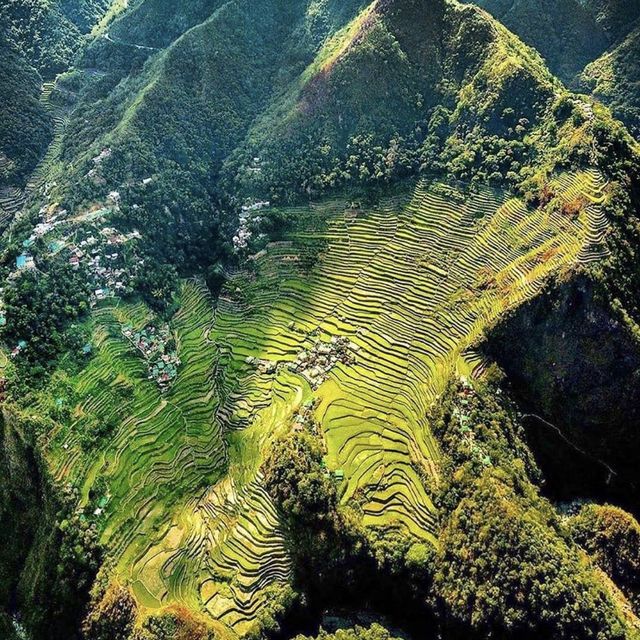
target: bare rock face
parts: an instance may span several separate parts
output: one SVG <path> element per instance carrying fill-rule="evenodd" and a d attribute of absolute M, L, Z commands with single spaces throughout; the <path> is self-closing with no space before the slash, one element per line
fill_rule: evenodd
<path fill-rule="evenodd" d="M 632 507 L 638 502 L 637 461 L 640 453 L 640 349 L 635 337 L 599 294 L 596 285 L 585 277 L 560 284 L 522 308 L 496 328 L 488 340 L 487 349 L 507 374 L 523 406 L 530 441 L 539 456 L 553 492 L 564 498 L 579 497 L 591 493 L 614 494 Z"/>

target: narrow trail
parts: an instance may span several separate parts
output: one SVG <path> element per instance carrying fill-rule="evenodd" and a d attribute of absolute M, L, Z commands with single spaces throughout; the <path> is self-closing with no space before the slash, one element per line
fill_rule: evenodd
<path fill-rule="evenodd" d="M 605 484 L 609 485 L 614 477 L 619 478 L 619 474 L 606 462 L 596 457 L 592 454 L 578 446 L 577 444 L 570 440 L 560 428 L 538 415 L 531 413 L 522 415 L 522 419 L 532 418 L 555 431 L 565 443 L 569 445 L 573 449 L 585 457 L 596 462 L 607 470 L 609 475 Z"/>
<path fill-rule="evenodd" d="M 124 40 L 116 39 L 112 38 L 109 33 L 106 33 L 101 36 L 108 41 L 115 44 L 120 44 L 124 46 L 127 46 L 135 48 L 139 50 L 158 51 L 161 49 L 153 47 L 142 45 L 135 44 L 123 41 Z"/>

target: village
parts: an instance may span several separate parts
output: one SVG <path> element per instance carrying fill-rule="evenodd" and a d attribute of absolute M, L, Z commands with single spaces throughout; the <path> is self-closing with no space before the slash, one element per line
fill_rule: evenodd
<path fill-rule="evenodd" d="M 31 236 L 23 242 L 23 253 L 16 258 L 15 271 L 8 277 L 16 278 L 25 270 L 36 269 L 35 257 L 28 251 L 39 239 L 43 239 L 62 224 L 68 232 L 49 240 L 46 245 L 49 255 L 54 256 L 66 250 L 68 263 L 75 269 L 85 268 L 92 287 L 91 306 L 104 299 L 125 293 L 130 289 L 131 281 L 144 262 L 132 256 L 125 260 L 123 249 L 129 243 L 140 239 L 141 235 L 137 230 L 124 234 L 105 224 L 105 217 L 110 210 L 100 209 L 100 215 L 74 229 L 68 229 L 70 221 L 54 219 L 60 214 L 55 214 L 47 219 L 47 212 L 40 213 L 46 219 L 35 227 Z"/>
<path fill-rule="evenodd" d="M 317 341 L 310 349 L 301 351 L 293 362 L 286 365 L 289 370 L 303 376 L 315 390 L 328 379 L 329 374 L 333 368 L 339 364 L 352 365 L 356 362 L 355 354 L 360 348 L 344 336 L 339 337 L 333 336 L 329 342 Z M 273 361 L 260 359 L 250 356 L 245 359 L 247 364 L 255 367 L 261 374 L 272 374 L 277 371 L 279 364 Z"/>
<path fill-rule="evenodd" d="M 122 328 L 122 333 L 132 345 L 144 358 L 148 367 L 148 379 L 156 382 L 162 391 L 166 391 L 177 376 L 181 362 L 176 351 L 175 340 L 168 326 L 164 325 L 158 328 L 152 325 L 136 331 L 132 326 L 127 325 Z"/>
<path fill-rule="evenodd" d="M 142 237 L 136 229 L 124 234 L 108 224 L 108 217 L 119 209 L 120 193 L 112 190 L 101 203 L 97 203 L 73 216 L 56 202 L 51 201 L 51 191 L 54 184 L 46 184 L 44 192 L 47 202 L 38 211 L 38 221 L 32 229 L 30 234 L 21 244 L 21 253 L 15 258 L 15 269 L 7 276 L 10 281 L 29 271 L 38 271 L 39 256 L 65 259 L 71 267 L 86 274 L 87 284 L 91 291 L 89 304 L 92 308 L 102 301 L 131 293 L 133 280 L 144 266 L 144 261 L 136 254 L 135 245 Z M 3 303 L 3 292 L 0 290 L 0 328 L 6 326 L 7 320 Z M 15 358 L 27 348 L 27 342 L 22 340 L 11 350 L 11 357 Z M 93 160 L 97 168 L 110 153 L 110 149 L 105 149 Z M 142 182 L 148 185 L 150 178 Z"/>
<path fill-rule="evenodd" d="M 242 206 L 239 218 L 239 225 L 233 237 L 233 246 L 236 251 L 240 251 L 247 248 L 253 237 L 253 228 L 262 221 L 262 217 L 256 214 L 264 209 L 268 209 L 272 204 L 268 201 L 257 201 L 248 203 Z"/>
<path fill-rule="evenodd" d="M 303 376 L 309 383 L 316 390 L 322 383 L 326 381 L 331 370 L 339 364 L 351 365 L 355 363 L 355 353 L 360 349 L 345 336 L 333 336 L 329 342 L 317 341 L 311 349 L 301 351 L 294 362 L 288 365 L 290 370 Z"/>

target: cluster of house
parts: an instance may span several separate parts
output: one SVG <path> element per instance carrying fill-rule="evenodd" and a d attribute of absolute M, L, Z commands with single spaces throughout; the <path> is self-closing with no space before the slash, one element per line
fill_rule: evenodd
<path fill-rule="evenodd" d="M 51 189 L 55 184 L 46 183 L 43 195 L 48 201 L 40 209 L 38 223 L 33 227 L 30 235 L 22 243 L 22 252 L 15 258 L 15 269 L 9 277 L 13 278 L 26 271 L 37 268 L 33 249 L 37 242 L 48 240 L 47 249 L 52 256 L 66 249 L 68 253 L 68 262 L 74 269 L 85 268 L 92 291 L 90 303 L 93 307 L 99 301 L 126 292 L 144 261 L 136 256 L 134 252 L 128 251 L 126 260 L 121 246 L 140 239 L 142 235 L 137 231 L 124 234 L 112 227 L 105 226 L 105 218 L 119 207 L 121 198 L 119 191 L 110 191 L 104 204 L 95 206 L 73 217 L 56 202 L 52 202 Z M 96 170 L 111 154 L 111 149 L 105 149 L 93 159 Z M 16 358 L 28 345 L 22 340 L 11 352 L 11 357 Z M 6 325 L 6 315 L 4 311 L 0 291 L 0 328 Z M 158 374 L 158 378 L 164 380 L 167 374 L 169 378 L 174 375 L 170 365 L 166 371 Z M 142 182 L 147 185 L 153 178 L 149 178 Z M 172 361 L 164 364 L 172 365 Z"/>
<path fill-rule="evenodd" d="M 29 270 L 35 268 L 35 260 L 33 256 L 24 252 L 16 257 L 16 267 L 17 271 Z"/>
<path fill-rule="evenodd" d="M 276 372 L 278 368 L 278 363 L 270 360 L 264 359 L 260 359 L 252 356 L 248 356 L 245 360 L 246 363 L 253 366 L 257 369 L 259 373 L 268 374 L 272 374 Z"/>
<path fill-rule="evenodd" d="M 286 367 L 290 370 L 303 376 L 309 383 L 316 390 L 322 383 L 326 381 L 331 370 L 338 364 L 352 365 L 356 362 L 355 354 L 360 348 L 346 337 L 334 337 L 328 342 L 317 341 L 311 349 L 301 351 L 293 362 L 288 363 Z M 259 373 L 266 374 L 274 374 L 282 364 L 274 361 L 249 356 L 244 360 L 247 364 L 256 368 Z"/>
<path fill-rule="evenodd" d="M 234 249 L 237 251 L 247 248 L 249 241 L 253 235 L 252 227 L 260 222 L 262 218 L 254 214 L 270 206 L 270 201 L 258 201 L 242 206 L 239 218 L 239 225 L 233 238 Z"/>
<path fill-rule="evenodd" d="M 128 324 L 122 330 L 123 334 L 142 355 L 147 362 L 149 374 L 148 378 L 155 381 L 164 392 L 177 376 L 181 362 L 175 349 L 175 342 L 167 325 L 157 328 L 151 325 L 139 330 L 135 330 Z"/>
<path fill-rule="evenodd" d="M 104 186 L 106 181 L 102 174 L 102 165 L 105 160 L 112 156 L 113 150 L 109 147 L 108 147 L 101 150 L 101 152 L 92 158 L 93 166 L 87 173 L 85 177 L 91 180 L 96 186 Z M 108 195 L 107 199 L 117 204 L 119 203 L 119 194 L 117 191 L 113 191 Z M 147 177 L 142 180 L 140 184 L 146 186 L 153 182 L 153 177 Z"/>
<path fill-rule="evenodd" d="M 107 505 L 110 499 L 110 495 L 105 495 L 100 498 L 95 509 L 93 513 L 94 516 L 101 516 L 104 512 Z"/>
<path fill-rule="evenodd" d="M 100 166 L 105 159 L 109 158 L 112 154 L 111 148 L 105 148 L 97 155 L 92 159 L 94 166 L 88 171 L 87 176 L 89 178 L 96 184 L 100 185 L 105 183 L 104 179 L 101 175 Z"/>
<path fill-rule="evenodd" d="M 253 158 L 251 165 L 247 167 L 247 171 L 251 174 L 258 174 L 262 173 L 262 163 L 261 158 L 257 156 Z"/>
<path fill-rule="evenodd" d="M 6 311 L 3 296 L 4 292 L 4 288 L 0 288 L 0 328 L 4 328 L 7 324 Z M 26 348 L 26 343 L 25 342 L 23 346 L 19 344 L 14 348 L 10 357 L 14 358 L 21 352 L 23 348 Z M 0 384 L 2 384 L 5 378 L 0 378 Z M 12 353 L 15 352 L 15 355 Z"/>
<path fill-rule="evenodd" d="M 301 351 L 295 360 L 288 365 L 289 369 L 303 376 L 310 384 L 316 390 L 327 378 L 330 371 L 339 363 L 350 365 L 355 362 L 355 354 L 360 348 L 344 336 L 339 337 L 333 336 L 329 342 L 317 341 L 311 349 Z"/>
<path fill-rule="evenodd" d="M 461 440 L 483 466 L 488 467 L 492 465 L 492 460 L 488 452 L 481 442 L 476 437 L 471 418 L 471 401 L 475 394 L 473 386 L 466 377 L 461 376 L 459 382 L 455 404 L 452 411 L 452 417 L 458 421 L 459 429 Z"/>
<path fill-rule="evenodd" d="M 320 400 L 316 399 L 307 402 L 298 409 L 294 416 L 293 423 L 293 431 L 298 432 L 309 431 L 315 435 L 319 435 L 321 429 L 319 424 L 315 417 L 315 409 Z"/>
<path fill-rule="evenodd" d="M 20 340 L 17 345 L 13 348 L 10 354 L 10 356 L 12 359 L 16 358 L 19 354 L 27 348 L 27 344 L 25 340 Z"/>
<path fill-rule="evenodd" d="M 22 247 L 23 251 L 16 259 L 16 269 L 18 272 L 35 268 L 35 261 L 33 256 L 30 251 L 38 239 L 43 237 L 59 226 L 66 223 L 65 216 L 67 211 L 59 208 L 59 205 L 56 203 L 51 205 L 46 205 L 41 208 L 39 213 L 41 221 L 34 227 L 30 236 L 22 242 Z"/>
<path fill-rule="evenodd" d="M 241 207 L 241 212 L 246 214 L 252 212 L 259 211 L 266 208 L 269 208 L 271 203 L 268 201 L 259 201 L 255 202 L 246 204 Z"/>
<path fill-rule="evenodd" d="M 82 240 L 68 245 L 69 257 L 69 262 L 75 269 L 83 265 L 92 279 L 92 287 L 93 291 L 90 302 L 92 306 L 96 303 L 109 297 L 113 297 L 126 291 L 136 271 L 142 264 L 143 260 L 135 260 L 126 265 L 121 249 L 122 245 L 141 238 L 141 234 L 137 230 L 124 235 L 111 227 L 103 227 L 95 226 L 89 229 L 84 230 L 85 235 Z"/>
<path fill-rule="evenodd" d="M 306 378 L 312 388 L 317 389 L 327 378 L 331 370 L 339 363 L 349 365 L 355 362 L 355 353 L 360 348 L 344 336 L 333 336 L 330 342 L 317 341 L 310 350 L 301 351 L 295 360 L 288 365 L 290 370 Z"/>
<path fill-rule="evenodd" d="M 124 235 L 111 227 L 101 227 L 95 225 L 89 229 L 77 230 L 74 236 L 85 235 L 81 241 L 69 235 L 49 241 L 48 248 L 51 254 L 56 254 L 66 248 L 68 252 L 68 263 L 77 270 L 82 265 L 86 268 L 92 280 L 93 293 L 91 299 L 92 304 L 125 291 L 128 286 L 136 268 L 142 265 L 141 260 L 125 266 L 120 246 L 141 238 L 141 234 L 137 230 Z M 18 272 L 35 267 L 34 257 L 24 252 L 16 258 L 16 268 Z M 51 229 L 39 224 L 40 229 L 36 232 L 36 237 L 40 237 Z M 30 237 L 23 245 L 25 249 L 31 247 L 35 239 Z"/>
<path fill-rule="evenodd" d="M 118 207 L 120 200 L 120 192 L 112 191 L 106 198 L 107 204 L 103 206 L 96 206 L 72 218 L 56 203 L 48 203 L 40 209 L 40 221 L 32 230 L 31 234 L 22 244 L 23 251 L 16 259 L 14 277 L 22 272 L 37 267 L 31 250 L 38 240 L 57 231 L 47 244 L 48 251 L 52 254 L 57 254 L 65 248 L 68 252 L 68 263 L 77 270 L 82 266 L 86 269 L 92 291 L 90 302 L 91 306 L 102 300 L 124 293 L 130 287 L 131 281 L 143 264 L 143 260 L 129 256 L 125 262 L 122 245 L 141 239 L 141 235 L 137 230 L 124 234 L 114 228 L 105 225 L 104 218 Z M 105 150 L 98 158 L 100 162 L 110 154 Z"/>

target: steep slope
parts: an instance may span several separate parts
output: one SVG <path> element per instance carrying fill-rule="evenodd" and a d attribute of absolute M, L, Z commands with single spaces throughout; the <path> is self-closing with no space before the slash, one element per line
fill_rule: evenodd
<path fill-rule="evenodd" d="M 181 36 L 165 50 L 159 52 L 146 48 L 144 33 L 139 33 L 139 13 L 146 6 L 141 4 L 132 15 L 121 18 L 126 25 L 126 40 L 114 35 L 107 51 L 116 50 L 116 70 L 107 63 L 108 73 L 91 81 L 72 117 L 65 139 L 65 205 L 77 206 L 101 197 L 110 186 L 123 192 L 123 205 L 140 204 L 136 211 L 123 206 L 128 224 L 141 226 L 153 221 L 165 243 L 161 255 L 173 254 L 169 262 L 183 270 L 225 259 L 225 245 L 221 240 L 225 223 L 217 210 L 220 196 L 216 181 L 223 160 L 243 138 L 252 121 L 265 106 L 274 91 L 308 63 L 318 45 L 334 27 L 352 15 L 361 2 L 343 3 L 338 9 L 326 8 L 315 16 L 301 3 L 284 3 L 265 0 L 250 7 L 244 2 L 209 3 L 210 17 Z M 121 66 L 118 51 L 122 48 L 144 58 L 152 56 L 146 68 Z M 95 174 L 93 160 L 107 147 L 111 153 Z M 198 20 L 198 6 L 177 22 Z M 149 177 L 155 178 L 142 197 L 140 184 Z M 96 51 L 88 50 L 84 61 L 92 61 Z M 179 234 L 174 233 L 177 219 L 182 222 Z M 153 242 L 158 255 L 159 237 Z M 180 190 L 167 186 L 181 184 Z M 123 183 L 131 186 L 121 190 Z"/>
<path fill-rule="evenodd" d="M 587 66 L 581 76 L 581 80 L 585 89 L 609 106 L 616 117 L 622 120 L 636 137 L 640 137 L 640 24 L 636 24 L 635 29 L 617 46 Z"/>
<path fill-rule="evenodd" d="M 24 186 L 24 182 L 39 161 L 51 140 L 53 129 L 53 124 L 46 106 L 41 100 L 41 79 L 38 73 L 29 67 L 18 51 L 6 42 L 0 40 L 0 52 L 3 62 L 0 72 L 0 109 L 2 113 L 0 124 L 0 187 L 13 186 Z"/>
<path fill-rule="evenodd" d="M 420 185 L 415 192 L 353 212 L 342 199 L 284 213 L 298 227 L 257 257 L 255 273 L 239 272 L 224 290 L 214 317 L 202 287 L 186 284 L 181 293 L 181 309 L 172 322 L 183 363 L 174 386 L 165 394 L 143 378 L 142 364 L 127 345 L 126 330 L 138 331 L 153 321 L 141 307 L 110 306 L 97 313 L 92 327 L 96 356 L 79 376 L 64 368 L 55 373 L 56 382 L 29 408 L 53 419 L 44 451 L 56 481 L 81 487 L 80 507 L 101 531 L 101 540 L 115 564 L 110 578 L 130 585 L 138 606 L 154 612 L 175 604 L 205 611 L 221 633 L 226 627 L 241 635 L 256 629 L 260 614 L 292 575 L 289 552 L 272 499 L 265 489 L 261 466 L 272 442 L 305 414 L 321 428 L 327 448 L 326 465 L 338 482 L 341 503 L 356 510 L 363 525 L 382 541 L 391 531 L 431 546 L 437 534 L 437 511 L 432 502 L 440 473 L 440 452 L 425 415 L 456 375 L 470 375 L 480 361 L 467 350 L 487 324 L 536 293 L 548 275 L 588 259 L 597 207 L 572 222 L 556 212 L 550 220 L 530 214 L 521 202 L 487 190 L 468 200 L 439 186 Z M 562 178 L 568 193 L 578 191 L 597 204 L 602 183 L 598 175 L 583 174 Z M 71 404 L 67 419 L 56 418 L 56 401 Z M 309 273 L 303 264 L 320 249 L 323 256 Z M 100 425 L 113 425 L 105 438 Z"/>
<path fill-rule="evenodd" d="M 579 0 L 537 0 L 533 2 L 525 0 L 480 0 L 476 3 L 487 10 L 509 28 L 516 33 L 528 44 L 536 48 L 543 55 L 551 70 L 565 82 L 571 82 L 584 67 L 604 52 L 611 41 L 606 30 L 591 10 L 589 5 Z"/>
<path fill-rule="evenodd" d="M 477 163 L 466 163 L 454 149 L 458 131 L 469 145 L 513 145 L 514 159 L 520 161 L 525 127 L 534 126 L 553 94 L 554 83 L 537 57 L 473 8 L 447 3 L 382 3 L 373 3 L 348 30 L 340 33 L 321 51 L 315 64 L 259 119 L 247 136 L 247 143 L 229 160 L 225 175 L 240 192 L 255 197 L 292 198 L 296 191 L 310 194 L 353 181 L 380 183 L 433 165 L 448 155 L 452 168 L 457 155 L 459 177 L 469 179 L 480 173 L 486 179 L 491 172 L 483 162 L 489 149 L 478 152 Z M 512 168 L 506 163 L 496 168 L 503 177 Z"/>
<path fill-rule="evenodd" d="M 580 0 L 581 4 L 586 7 L 589 12 L 594 15 L 599 25 L 601 25 L 613 41 L 617 40 L 625 36 L 629 33 L 634 22 L 638 17 L 640 13 L 640 2 L 637 0 Z"/>
<path fill-rule="evenodd" d="M 435 163 L 446 145 L 450 158 L 459 157 L 458 177 L 502 177 L 525 161 L 527 127 L 535 126 L 553 94 L 555 86 L 538 57 L 473 8 L 441 3 L 372 4 L 333 36 L 333 31 L 350 19 L 361 2 L 354 2 L 348 10 L 344 4 L 339 12 L 325 4 L 322 20 L 309 8 L 290 15 L 291 31 L 288 37 L 281 22 L 262 29 L 257 41 L 252 41 L 250 25 L 245 39 L 214 48 L 224 33 L 217 25 L 234 23 L 245 9 L 241 3 L 226 3 L 206 23 L 188 32 L 166 51 L 157 55 L 143 73 L 133 73 L 112 92 L 109 80 L 104 98 L 90 87 L 72 119 L 65 143 L 68 181 L 78 185 L 65 191 L 66 202 L 75 206 L 127 181 L 183 170 L 185 184 L 194 183 L 192 167 L 206 168 L 207 181 L 190 187 L 194 198 L 204 189 L 216 197 L 255 196 L 262 192 L 285 199 L 312 193 L 352 180 L 376 182 L 407 174 Z M 484 146 L 477 155 L 477 165 L 491 152 L 492 166 L 469 166 L 448 136 L 456 130 L 463 133 L 456 143 Z M 83 178 L 95 156 L 107 147 L 113 152 L 101 167 L 98 186 Z M 221 50 L 233 52 L 233 63 L 213 76 Z M 233 78 L 256 78 L 240 87 L 231 101 L 224 94 L 235 87 L 228 70 L 233 69 Z M 193 76 L 176 73 L 185 55 L 193 55 Z M 257 45 L 264 53 L 263 66 L 254 68 L 249 54 Z M 359 70 L 375 68 L 374 82 L 364 85 Z M 421 42 L 415 35 L 417 25 L 435 38 Z M 165 117 L 181 112 L 179 128 Z M 199 100 L 197 109 L 189 109 L 184 97 Z M 215 183 L 222 168 L 223 190 Z M 202 128 L 200 118 L 215 125 Z M 135 162 L 126 162 L 136 147 Z M 279 45 L 270 59 L 269 53 L 278 41 Z M 316 61 L 308 66 L 320 45 Z M 517 164 L 504 160 L 507 153 Z"/>
<path fill-rule="evenodd" d="M 68 67 L 81 43 L 81 36 L 88 33 L 112 4 L 111 0 L 33 0 L 26 3 L 19 0 L 8 0 L 0 5 L 0 22 L 3 34 L 12 44 L 24 54 L 29 63 L 39 70 L 45 78 L 50 79 Z"/>
<path fill-rule="evenodd" d="M 42 83 L 43 78 L 50 79 L 68 67 L 83 41 L 83 36 L 89 32 L 97 21 L 103 18 L 109 8 L 114 14 L 123 4 L 106 0 L 61 0 L 54 2 L 39 0 L 25 3 L 10 0 L 0 5 L 0 51 L 3 61 L 0 80 L 0 106 L 3 116 L 0 126 L 0 224 L 4 229 L 23 204 L 27 195 L 25 191 L 27 179 L 37 166 L 43 162 L 43 157 L 54 136 L 54 131 L 60 122 L 61 114 L 49 100 L 53 83 Z"/>
<path fill-rule="evenodd" d="M 536 0 L 532 2 L 523 0 L 479 0 L 475 3 L 486 9 L 526 42 L 540 51 L 552 71 L 568 84 L 573 84 L 585 66 L 603 54 L 609 47 L 614 46 L 629 33 L 635 20 L 640 16 L 640 4 L 635 0 L 628 2 L 613 0 Z"/>
<path fill-rule="evenodd" d="M 606 303 L 606 294 L 588 280 L 579 279 L 562 283 L 529 305 L 525 306 L 497 330 L 490 341 L 492 354 L 506 371 L 512 384 L 523 400 L 523 408 L 531 413 L 526 420 L 531 442 L 546 473 L 550 491 L 560 498 L 569 500 L 575 496 L 613 499 L 633 510 L 637 509 L 638 497 L 635 464 L 640 447 L 635 380 L 640 374 L 637 339 Z M 514 340 L 515 336 L 527 336 L 522 340 Z"/>
<path fill-rule="evenodd" d="M 486 9 L 542 54 L 552 71 L 570 86 L 590 94 L 607 104 L 613 111 L 631 130 L 634 135 L 638 135 L 638 111 L 640 74 L 637 67 L 639 31 L 640 3 L 609 0 L 563 0 L 559 2 L 540 0 L 536 2 L 491 0 L 480 0 L 476 3 Z"/>

